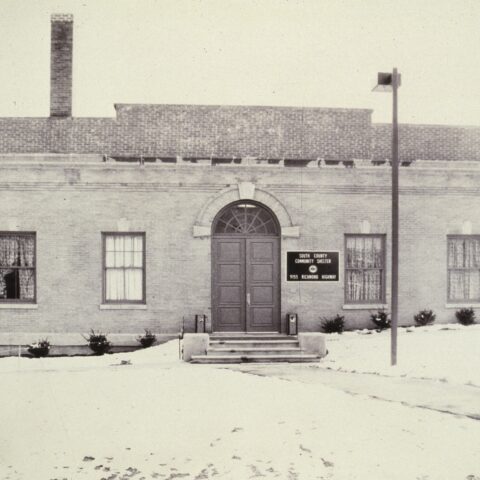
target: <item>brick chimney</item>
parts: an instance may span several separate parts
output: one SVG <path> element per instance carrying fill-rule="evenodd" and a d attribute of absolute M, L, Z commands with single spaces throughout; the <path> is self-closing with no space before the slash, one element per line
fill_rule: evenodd
<path fill-rule="evenodd" d="M 71 117 L 72 111 L 72 74 L 73 40 L 73 15 L 67 14 L 53 14 L 51 17 L 51 66 L 50 89 L 50 117 Z"/>

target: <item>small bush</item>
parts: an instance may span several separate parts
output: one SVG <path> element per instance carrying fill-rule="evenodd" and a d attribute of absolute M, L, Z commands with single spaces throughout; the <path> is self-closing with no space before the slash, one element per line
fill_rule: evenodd
<path fill-rule="evenodd" d="M 145 330 L 145 334 L 141 336 L 137 337 L 137 341 L 141 344 L 143 348 L 147 348 L 151 346 L 155 343 L 156 339 L 156 336 L 150 330 L 146 329 Z"/>
<path fill-rule="evenodd" d="M 425 326 L 434 323 L 436 316 L 433 312 L 434 311 L 425 309 L 420 311 L 415 315 L 414 314 L 414 319 L 417 326 Z"/>
<path fill-rule="evenodd" d="M 455 315 L 459 323 L 463 325 L 470 325 L 474 323 L 475 323 L 475 313 L 473 309 L 474 308 L 463 308 L 461 309 L 456 311 Z"/>
<path fill-rule="evenodd" d="M 344 317 L 338 314 L 335 317 L 323 319 L 321 326 L 324 333 L 337 333 L 341 334 L 344 329 Z"/>
<path fill-rule="evenodd" d="M 45 357 L 49 354 L 50 348 L 50 343 L 47 339 L 43 339 L 36 342 L 28 346 L 28 352 L 36 358 Z"/>
<path fill-rule="evenodd" d="M 384 310 L 380 310 L 370 316 L 372 322 L 376 325 L 377 329 L 382 330 L 390 328 L 390 321 L 389 314 Z"/>
<path fill-rule="evenodd" d="M 111 346 L 111 342 L 109 342 L 106 335 L 98 332 L 96 332 L 92 329 L 88 337 L 84 337 L 88 342 L 90 349 L 97 355 L 102 355 L 109 352 Z"/>

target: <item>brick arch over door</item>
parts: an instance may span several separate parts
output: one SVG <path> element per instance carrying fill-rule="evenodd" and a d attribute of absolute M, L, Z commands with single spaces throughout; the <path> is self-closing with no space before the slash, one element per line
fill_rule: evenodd
<path fill-rule="evenodd" d="M 230 187 L 218 193 L 205 204 L 198 214 L 195 223 L 195 227 L 203 230 L 203 236 L 209 236 L 210 234 L 213 222 L 216 216 L 222 208 L 231 203 L 242 200 L 247 201 L 252 200 L 264 205 L 275 215 L 281 230 L 281 235 L 284 235 L 284 231 L 295 228 L 288 212 L 284 205 L 275 197 L 270 193 L 258 188 L 254 188 L 253 194 L 249 196 L 241 196 L 239 187 Z M 290 234 L 287 236 L 299 236 L 297 234 L 292 235 Z"/>

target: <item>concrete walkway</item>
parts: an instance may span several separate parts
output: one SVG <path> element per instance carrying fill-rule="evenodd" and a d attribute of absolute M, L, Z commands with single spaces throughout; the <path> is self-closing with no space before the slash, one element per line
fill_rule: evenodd
<path fill-rule="evenodd" d="M 327 369 L 319 365 L 267 364 L 237 364 L 221 368 L 228 368 L 249 374 L 279 378 L 288 381 L 322 385 L 354 395 L 364 395 L 378 400 L 398 403 L 415 408 L 423 408 L 449 414 L 480 420 L 480 388 L 466 385 L 454 384 L 428 379 L 416 379 L 401 377 L 391 377 L 373 374 L 342 372 Z"/>

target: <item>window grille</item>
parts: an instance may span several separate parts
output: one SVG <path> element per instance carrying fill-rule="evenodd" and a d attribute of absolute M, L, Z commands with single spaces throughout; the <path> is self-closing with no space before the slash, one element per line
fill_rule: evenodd
<path fill-rule="evenodd" d="M 253 203 L 239 203 L 230 206 L 220 213 L 215 222 L 213 230 L 215 234 L 228 234 L 251 235 L 277 235 L 279 229 L 276 221 L 272 214 L 265 208 Z"/>

